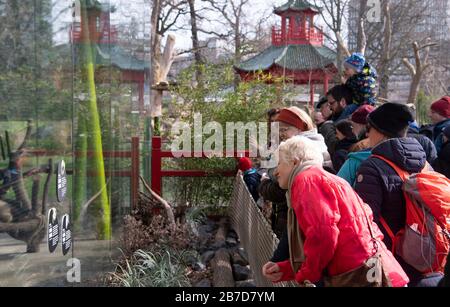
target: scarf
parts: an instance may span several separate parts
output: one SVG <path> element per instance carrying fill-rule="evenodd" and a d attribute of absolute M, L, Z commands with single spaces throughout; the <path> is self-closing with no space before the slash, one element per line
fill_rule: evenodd
<path fill-rule="evenodd" d="M 291 195 L 292 185 L 296 177 L 301 173 L 314 166 L 317 166 L 317 164 L 309 162 L 298 165 L 298 166 L 294 168 L 289 177 L 288 186 L 289 188 L 286 194 L 287 203 L 288 207 L 288 222 L 287 228 L 288 234 L 289 250 L 291 266 L 295 274 L 299 270 L 300 266 L 305 262 L 304 247 L 304 236 L 299 226 L 291 201 Z"/>

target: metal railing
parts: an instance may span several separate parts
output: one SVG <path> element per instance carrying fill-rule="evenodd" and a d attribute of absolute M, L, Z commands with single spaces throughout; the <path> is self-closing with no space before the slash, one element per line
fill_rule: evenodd
<path fill-rule="evenodd" d="M 230 202 L 230 214 L 231 225 L 238 235 L 242 246 L 248 254 L 248 259 L 253 275 L 257 287 L 296 287 L 296 282 L 286 282 L 274 284 L 265 278 L 262 273 L 262 267 L 272 256 L 279 242 L 271 227 L 249 192 L 240 172 L 236 176 L 233 191 Z"/>

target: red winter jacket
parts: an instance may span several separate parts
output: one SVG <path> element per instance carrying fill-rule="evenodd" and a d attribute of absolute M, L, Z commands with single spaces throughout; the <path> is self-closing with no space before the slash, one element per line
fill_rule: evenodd
<path fill-rule="evenodd" d="M 362 210 L 366 211 L 383 257 L 383 261 L 387 266 L 386 270 L 394 287 L 403 287 L 408 284 L 409 280 L 393 256 L 382 242 L 383 236 L 378 227 L 373 221 L 373 215 L 370 209 L 353 190 L 346 181 L 317 167 L 312 167 L 296 176 L 291 188 L 291 202 L 297 218 L 299 227 L 304 235 L 304 251 L 306 259 L 295 276 L 289 261 L 278 263 L 283 274 L 281 281 L 295 280 L 301 284 L 306 280 L 317 284 L 322 278 L 322 273 L 326 272 L 329 276 L 334 276 L 351 271 L 359 267 L 367 260 L 374 255 L 372 238 L 368 226 L 366 216 Z"/>

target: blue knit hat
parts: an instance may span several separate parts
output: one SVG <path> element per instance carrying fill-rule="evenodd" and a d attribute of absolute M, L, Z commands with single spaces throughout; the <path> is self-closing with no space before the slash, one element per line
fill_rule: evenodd
<path fill-rule="evenodd" d="M 359 73 L 361 73 L 366 63 L 366 61 L 364 55 L 360 53 L 353 53 L 350 57 L 345 60 L 344 66 L 355 70 Z"/>

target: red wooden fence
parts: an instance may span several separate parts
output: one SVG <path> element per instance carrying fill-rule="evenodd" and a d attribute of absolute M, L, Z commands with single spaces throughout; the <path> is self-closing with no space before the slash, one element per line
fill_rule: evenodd
<path fill-rule="evenodd" d="M 163 177 L 218 177 L 216 176 L 233 177 L 236 175 L 236 170 L 213 172 L 198 170 L 162 170 L 162 158 L 175 158 L 175 156 L 183 152 L 162 151 L 162 138 L 157 136 L 152 138 L 151 167 L 151 187 L 154 192 L 161 196 L 162 196 L 162 181 Z M 224 152 L 223 156 L 228 158 L 243 157 L 249 157 L 249 151 L 235 151 L 233 152 Z M 190 153 L 183 153 L 187 156 L 194 158 L 206 159 L 214 155 L 212 152 L 206 152 L 198 153 L 192 152 Z"/>
<path fill-rule="evenodd" d="M 127 158 L 131 159 L 131 170 L 105 171 L 105 175 L 108 177 L 126 177 L 130 178 L 130 200 L 132 209 L 137 204 L 138 198 L 139 186 L 140 164 L 140 156 L 139 143 L 140 141 L 138 137 L 133 137 L 131 140 L 131 151 L 103 151 L 103 158 Z M 41 157 L 50 156 L 57 156 L 69 154 L 58 151 L 44 150 L 31 150 L 27 152 L 33 156 Z M 96 153 L 88 151 L 86 154 L 88 158 L 93 157 Z M 98 175 L 94 172 L 88 172 L 87 175 L 90 176 L 95 176 Z M 74 170 L 67 170 L 67 174 L 72 175 Z M 79 157 L 82 153 L 75 152 L 74 155 Z"/>

